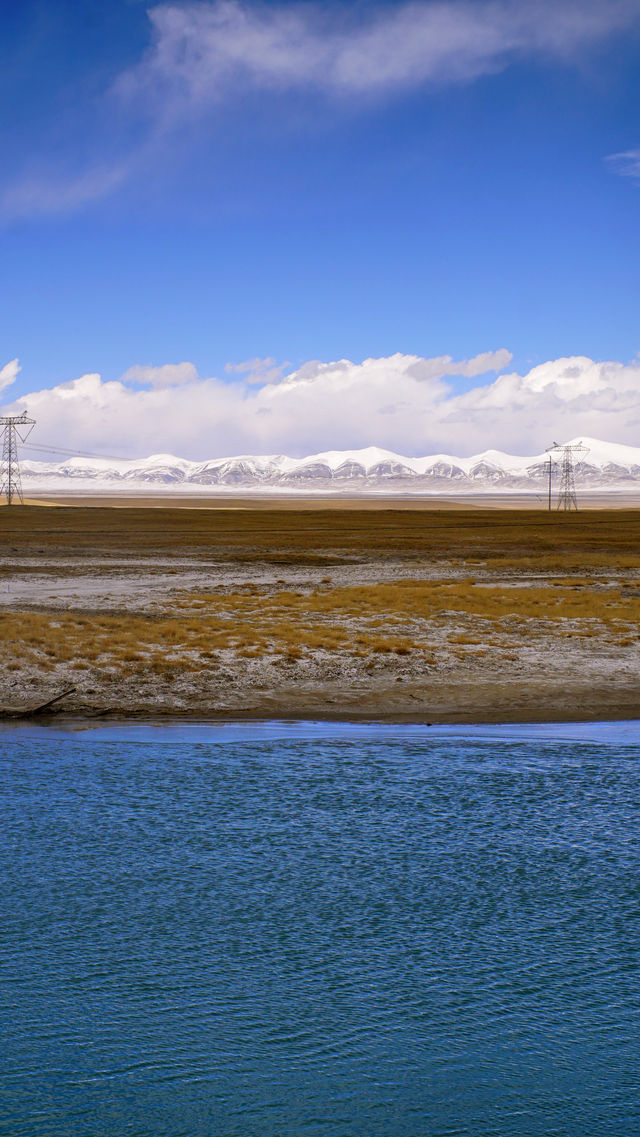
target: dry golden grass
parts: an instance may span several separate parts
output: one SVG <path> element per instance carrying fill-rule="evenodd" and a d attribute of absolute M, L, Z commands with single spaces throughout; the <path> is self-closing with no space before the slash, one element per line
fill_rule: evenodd
<path fill-rule="evenodd" d="M 636 595 L 619 586 L 605 587 L 595 582 L 565 583 L 551 580 L 550 585 L 487 585 L 462 582 L 403 580 L 389 583 L 338 588 L 304 593 L 285 590 L 262 597 L 239 592 L 208 596 L 196 594 L 182 602 L 183 619 L 180 626 L 188 633 L 202 628 L 202 615 L 195 621 L 185 615 L 195 610 L 206 612 L 208 621 L 234 619 L 237 635 L 255 636 L 257 627 L 269 627 L 275 635 L 290 636 L 292 621 L 299 627 L 301 619 L 323 623 L 327 620 L 366 621 L 369 629 L 385 628 L 436 619 L 456 613 L 497 622 L 508 620 L 540 620 L 552 622 L 582 620 L 595 620 L 606 625 L 617 620 L 636 625 L 640 622 L 640 593 Z M 341 636 L 336 627 L 333 634 Z"/>
<path fill-rule="evenodd" d="M 349 658 L 358 666 L 380 670 L 391 660 L 415 660 L 417 668 L 430 664 L 435 650 L 461 660 L 518 658 L 522 645 L 550 635 L 588 644 L 598 642 L 626 651 L 638 645 L 640 619 L 640 511 L 595 512 L 568 516 L 523 511 L 461 510 L 451 513 L 423 510 L 281 510 L 61 509 L 14 508 L 3 513 L 5 573 L 48 571 L 52 557 L 64 558 L 68 572 L 88 576 L 97 557 L 118 571 L 142 555 L 155 558 L 159 571 L 173 573 L 177 589 L 183 563 L 211 565 L 211 591 L 181 595 L 170 609 L 141 615 L 133 612 L 10 612 L 0 617 L 0 658 L 12 674 L 69 668 L 89 676 L 137 676 L 164 683 L 183 673 L 215 673 L 236 658 L 248 669 L 264 658 L 284 667 L 315 659 Z M 291 566 L 380 565 L 390 561 L 408 564 L 413 579 L 345 587 L 318 571 L 318 586 L 308 590 L 289 587 L 281 578 L 274 589 L 247 582 L 230 593 L 217 585 L 215 564 L 279 566 L 272 578 Z M 424 580 L 434 565 L 444 580 Z M 468 568 L 474 575 L 458 579 Z"/>
<path fill-rule="evenodd" d="M 621 586 L 605 587 L 589 581 L 567 584 L 564 578 L 548 585 L 488 586 L 468 581 L 446 582 L 411 580 L 360 586 L 316 589 L 307 593 L 287 589 L 262 595 L 253 588 L 221 593 L 185 595 L 176 607 L 176 614 L 100 614 L 95 618 L 72 612 L 11 612 L 0 617 L 0 656 L 14 672 L 21 667 L 46 670 L 66 664 L 76 669 L 119 669 L 123 675 L 140 674 L 169 678 L 176 673 L 215 670 L 225 652 L 246 660 L 281 657 L 293 663 L 319 654 L 345 654 L 361 660 L 378 656 L 408 656 L 416 652 L 431 659 L 435 630 L 456 657 L 478 656 L 542 636 L 560 635 L 566 638 L 599 638 L 625 648 L 637 643 L 640 624 L 640 593 Z"/>

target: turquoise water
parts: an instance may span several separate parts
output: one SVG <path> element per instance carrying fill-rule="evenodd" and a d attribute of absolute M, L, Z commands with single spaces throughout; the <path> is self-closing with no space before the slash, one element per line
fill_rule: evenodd
<path fill-rule="evenodd" d="M 640 723 L 578 727 L 443 729 L 322 725 L 127 727 L 91 730 L 13 729 L 0 732 L 0 785 L 2 796 L 0 1007 L 0 1133 L 18 1137 L 454 1137 L 640 1135 Z"/>

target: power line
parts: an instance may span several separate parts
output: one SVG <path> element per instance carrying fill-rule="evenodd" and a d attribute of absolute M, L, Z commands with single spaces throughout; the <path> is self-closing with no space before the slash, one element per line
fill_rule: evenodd
<path fill-rule="evenodd" d="M 72 450 L 56 446 L 43 444 L 26 444 L 26 449 L 43 453 L 60 454 L 64 456 L 75 457 L 82 457 L 99 459 L 104 458 L 111 460 L 122 461 L 130 461 L 133 459 L 114 455 L 102 453 L 95 453 L 76 450 Z"/>

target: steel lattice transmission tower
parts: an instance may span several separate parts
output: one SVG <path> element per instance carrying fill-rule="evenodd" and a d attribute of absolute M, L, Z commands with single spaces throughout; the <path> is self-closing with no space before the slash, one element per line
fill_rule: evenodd
<path fill-rule="evenodd" d="M 20 416 L 0 416 L 0 425 L 2 429 L 2 462 L 0 468 L 0 497 L 5 497 L 7 505 L 11 505 L 16 498 L 22 505 L 23 499 L 18 452 L 18 441 L 25 442 L 35 423 L 35 419 L 30 419 L 24 411 Z"/>
<path fill-rule="evenodd" d="M 588 448 L 581 442 L 569 444 L 559 444 L 554 442 L 552 446 L 546 449 L 548 454 L 557 453 L 560 472 L 560 485 L 558 495 L 557 509 L 567 511 L 578 510 L 575 486 L 574 461 L 574 455 L 579 458 L 588 453 Z"/>

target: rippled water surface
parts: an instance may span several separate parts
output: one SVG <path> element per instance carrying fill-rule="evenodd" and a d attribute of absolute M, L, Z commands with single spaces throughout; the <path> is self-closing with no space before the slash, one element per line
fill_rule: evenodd
<path fill-rule="evenodd" d="M 80 731 L 13 730 L 0 733 L 0 782 L 2 798 L 0 1009 L 0 1131 L 14 1137 L 305 1137 L 334 1134 L 343 1137 L 626 1135 L 640 1133 L 640 725 L 459 730 L 333 726 L 286 727 L 123 728 Z"/>

